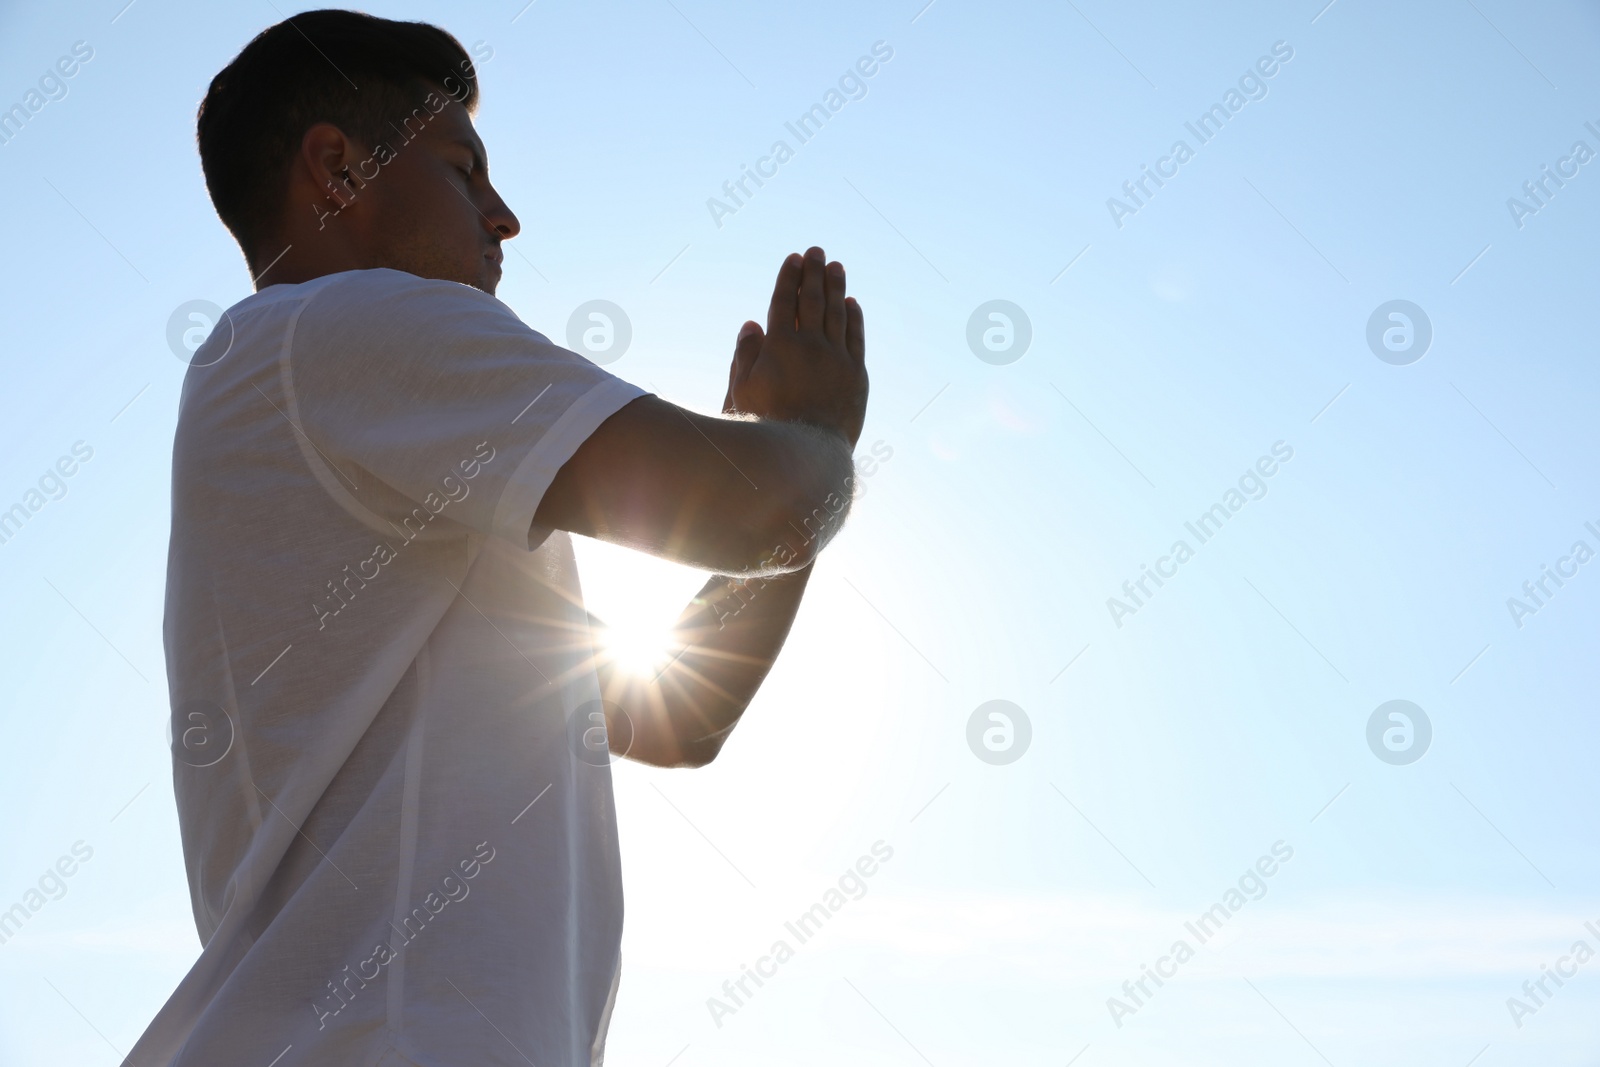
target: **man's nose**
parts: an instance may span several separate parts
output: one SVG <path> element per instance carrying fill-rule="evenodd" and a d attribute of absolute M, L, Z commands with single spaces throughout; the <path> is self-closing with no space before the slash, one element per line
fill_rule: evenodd
<path fill-rule="evenodd" d="M 521 225 L 516 216 L 500 197 L 498 193 L 494 193 L 493 205 L 486 211 L 485 215 L 498 234 L 504 239 L 514 238 L 520 233 Z"/>

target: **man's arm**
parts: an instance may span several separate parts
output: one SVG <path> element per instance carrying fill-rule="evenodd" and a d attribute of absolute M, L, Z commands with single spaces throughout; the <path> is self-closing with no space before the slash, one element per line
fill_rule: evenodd
<path fill-rule="evenodd" d="M 768 578 L 736 579 L 714 576 L 678 618 L 666 651 L 674 658 L 655 675 L 633 673 L 602 653 L 596 666 L 606 710 L 608 739 L 614 754 L 661 767 L 701 767 L 715 757 L 770 670 L 787 637 L 812 569 L 809 565 L 798 570 Z M 598 631 L 604 624 L 591 616 L 591 626 Z"/>
<path fill-rule="evenodd" d="M 707 571 L 732 574 L 773 573 L 806 565 L 821 546 L 814 542 L 792 560 L 773 559 L 773 548 L 802 525 L 806 516 L 852 473 L 851 446 L 840 434 L 809 425 L 772 421 L 746 421 L 702 415 L 648 395 L 630 402 L 604 422 L 557 473 L 534 515 L 537 523 L 629 547 Z"/>
<path fill-rule="evenodd" d="M 816 555 L 843 523 L 853 496 L 852 450 L 862 430 L 867 394 L 862 311 L 846 294 L 843 267 L 815 248 L 786 259 L 777 277 L 765 333 L 752 321 L 741 329 L 730 371 L 723 419 L 700 416 L 651 397 L 633 401 L 600 427 L 560 471 L 537 511 L 535 521 L 634 547 L 717 572 L 679 617 L 668 652 L 674 657 L 654 678 L 630 674 L 602 654 L 597 669 L 612 751 L 658 766 L 702 766 L 714 757 L 772 667 L 794 620 Z"/>
<path fill-rule="evenodd" d="M 775 283 L 765 335 L 758 326 L 742 335 L 732 367 L 726 410 L 737 418 L 700 415 L 654 397 L 642 397 L 624 406 L 598 427 L 555 476 L 534 515 L 537 523 L 624 545 L 713 572 L 738 575 L 782 573 L 803 568 L 814 559 L 826 536 L 802 541 L 796 535 L 852 475 L 851 452 L 861 430 L 868 393 L 860 305 L 845 296 L 844 268 L 814 248 L 786 258 Z M 797 542 L 794 558 L 774 558 L 774 548 L 782 542 Z"/>

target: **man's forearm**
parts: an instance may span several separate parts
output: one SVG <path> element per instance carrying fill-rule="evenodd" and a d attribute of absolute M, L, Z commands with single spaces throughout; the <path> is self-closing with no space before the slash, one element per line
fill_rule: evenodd
<path fill-rule="evenodd" d="M 627 403 L 590 435 L 554 477 L 533 517 L 536 524 L 631 547 L 711 572 L 745 574 L 796 569 L 812 559 L 823 541 L 801 537 L 802 528 L 816 525 L 816 513 L 848 502 L 853 471 L 850 442 L 835 432 L 800 422 L 708 416 L 682 409 L 651 395 Z M 782 540 L 797 554 L 787 559 L 772 550 Z"/>
<path fill-rule="evenodd" d="M 796 570 L 814 560 L 821 550 L 844 525 L 855 496 L 855 468 L 850 443 L 827 428 L 804 423 L 766 421 L 765 426 L 784 440 L 782 465 L 770 483 L 789 486 L 786 527 L 753 567 L 745 567 L 736 577 L 750 580 L 752 575 L 774 574 Z"/>
<path fill-rule="evenodd" d="M 602 662 L 598 671 L 603 699 L 624 712 L 628 722 L 607 724 L 615 752 L 658 766 L 699 766 L 714 757 L 766 677 L 786 639 L 802 599 L 812 568 L 766 578 L 713 577 L 683 611 L 673 631 L 670 663 L 653 678 L 630 673 L 612 662 Z"/>

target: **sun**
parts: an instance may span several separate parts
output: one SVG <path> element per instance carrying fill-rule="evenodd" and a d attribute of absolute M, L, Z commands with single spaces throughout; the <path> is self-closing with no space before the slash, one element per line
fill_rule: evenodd
<path fill-rule="evenodd" d="M 673 630 L 681 614 L 705 583 L 707 576 L 702 572 L 625 548 L 581 537 L 572 538 L 581 575 L 584 604 L 600 624 L 591 631 L 595 655 L 633 676 L 653 679 L 681 652 Z"/>
<path fill-rule="evenodd" d="M 630 674 L 653 678 L 670 660 L 671 627 L 663 626 L 657 618 L 624 618 L 607 623 L 598 636 L 602 654 L 608 660 Z"/>

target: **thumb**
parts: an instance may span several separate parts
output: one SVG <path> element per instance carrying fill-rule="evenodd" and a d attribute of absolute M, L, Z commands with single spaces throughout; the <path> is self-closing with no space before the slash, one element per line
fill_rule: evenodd
<path fill-rule="evenodd" d="M 722 408 L 724 414 L 733 414 L 737 411 L 733 396 L 736 384 L 741 383 L 747 378 L 753 366 L 763 338 L 762 330 L 759 324 L 753 321 L 746 321 L 741 328 L 737 337 L 734 357 L 730 364 L 728 386 Z"/>
<path fill-rule="evenodd" d="M 730 384 L 742 382 L 748 377 L 764 340 L 764 334 L 760 325 L 752 320 L 744 322 L 738 334 L 731 373 Z"/>

